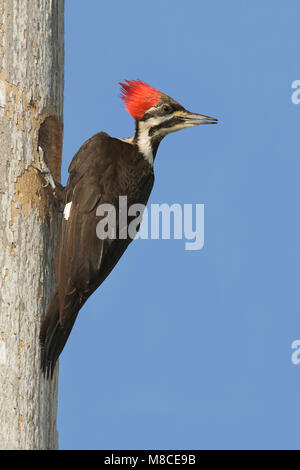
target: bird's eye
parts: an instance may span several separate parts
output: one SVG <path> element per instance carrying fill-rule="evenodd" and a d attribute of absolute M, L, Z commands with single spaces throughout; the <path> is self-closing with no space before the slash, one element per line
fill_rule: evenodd
<path fill-rule="evenodd" d="M 172 108 L 168 105 L 164 105 L 162 108 L 162 109 L 165 114 L 170 113 L 171 109 Z"/>

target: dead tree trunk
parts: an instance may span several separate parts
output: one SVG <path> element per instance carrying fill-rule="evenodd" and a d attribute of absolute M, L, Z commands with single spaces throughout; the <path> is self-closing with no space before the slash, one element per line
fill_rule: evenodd
<path fill-rule="evenodd" d="M 44 380 L 40 371 L 39 327 L 55 285 L 53 263 L 59 220 L 58 208 L 53 201 L 49 190 L 43 187 L 43 180 L 35 168 L 38 164 L 38 144 L 43 148 L 46 161 L 56 180 L 60 180 L 62 136 L 64 40 L 64 0 L 0 0 L 0 232 L 0 449 L 57 449 L 56 413 L 57 405 L 57 374 L 52 382 Z"/>

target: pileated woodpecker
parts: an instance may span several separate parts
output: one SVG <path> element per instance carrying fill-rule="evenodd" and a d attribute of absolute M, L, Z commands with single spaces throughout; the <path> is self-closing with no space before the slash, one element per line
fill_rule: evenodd
<path fill-rule="evenodd" d="M 97 133 L 84 143 L 74 157 L 69 167 L 70 176 L 65 188 L 55 183 L 43 159 L 43 154 L 40 148 L 40 160 L 46 180 L 51 185 L 55 195 L 65 205 L 61 222 L 59 239 L 55 262 L 57 289 L 51 300 L 40 330 L 41 356 L 41 367 L 46 377 L 52 377 L 56 362 L 66 343 L 79 311 L 88 298 L 100 285 L 110 273 L 132 240 L 131 237 L 99 239 L 96 233 L 96 227 L 99 220 L 96 213 L 99 204 L 110 204 L 114 206 L 118 215 L 118 204 L 119 196 L 127 196 L 128 205 L 137 203 L 146 205 L 154 183 L 153 163 L 160 142 L 167 134 L 188 127 L 204 124 L 217 124 L 217 119 L 189 112 L 170 97 L 139 80 L 121 82 L 121 95 L 127 110 L 135 120 L 136 127 L 135 136 L 125 140 L 112 137 L 103 132 Z"/>

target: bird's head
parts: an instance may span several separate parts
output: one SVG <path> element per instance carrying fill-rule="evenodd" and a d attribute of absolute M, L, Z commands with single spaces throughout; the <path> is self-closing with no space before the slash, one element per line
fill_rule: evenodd
<path fill-rule="evenodd" d="M 126 109 L 136 120 L 138 128 L 151 137 L 161 139 L 166 135 L 184 128 L 205 124 L 217 124 L 217 119 L 204 115 L 192 113 L 188 111 L 177 102 L 165 94 L 153 88 L 141 80 L 131 80 L 124 83 L 120 83 L 121 87 L 121 96 L 125 104 Z"/>

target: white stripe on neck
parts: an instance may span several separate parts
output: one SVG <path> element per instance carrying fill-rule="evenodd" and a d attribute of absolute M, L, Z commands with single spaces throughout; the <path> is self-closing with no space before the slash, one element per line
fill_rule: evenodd
<path fill-rule="evenodd" d="M 138 126 L 138 130 L 137 143 L 139 151 L 150 164 L 153 165 L 153 152 L 151 140 L 152 140 L 153 136 L 149 136 L 150 129 L 157 126 L 170 119 L 169 115 L 165 116 L 160 116 L 152 117 L 144 121 L 139 121 Z M 164 128 L 156 130 L 156 135 L 163 136 L 172 131 L 172 129 L 162 129 Z"/>
<path fill-rule="evenodd" d="M 137 140 L 137 144 L 139 151 L 143 156 L 150 164 L 151 165 L 153 165 L 153 154 L 151 142 L 151 138 L 149 135 L 149 128 L 142 129 L 144 130 L 139 129 L 138 137 Z"/>
<path fill-rule="evenodd" d="M 150 164 L 153 165 L 153 152 L 151 142 L 151 137 L 149 136 L 149 132 L 151 128 L 157 125 L 161 122 L 161 118 L 156 117 L 152 117 L 144 121 L 140 121 L 138 125 L 138 132 L 137 143 L 139 151 Z"/>

